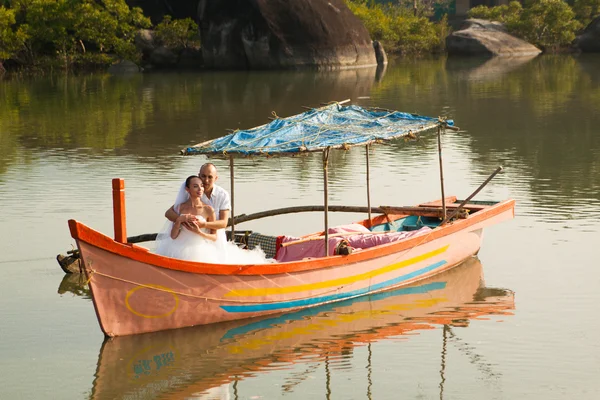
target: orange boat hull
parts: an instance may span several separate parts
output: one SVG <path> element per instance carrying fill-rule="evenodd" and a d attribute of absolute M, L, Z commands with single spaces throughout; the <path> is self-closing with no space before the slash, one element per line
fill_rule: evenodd
<path fill-rule="evenodd" d="M 249 265 L 225 265 L 209 264 L 172 259 L 154 254 L 138 246 L 120 243 L 73 220 L 69 221 L 72 236 L 76 239 L 89 283 L 96 312 L 103 332 L 108 336 L 129 335 L 289 312 L 379 292 L 411 284 L 452 268 L 478 252 L 481 245 L 483 228 L 513 217 L 514 201 L 508 200 L 484 208 L 469 216 L 433 230 L 427 234 L 363 250 L 347 255 L 273 264 Z"/>

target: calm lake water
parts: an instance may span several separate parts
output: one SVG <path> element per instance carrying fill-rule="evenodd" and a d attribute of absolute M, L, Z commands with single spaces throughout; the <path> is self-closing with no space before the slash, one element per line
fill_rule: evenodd
<path fill-rule="evenodd" d="M 546 56 L 527 60 L 434 59 L 393 61 L 383 72 L 372 69 L 335 72 L 215 72 L 177 74 L 58 76 L 0 81 L 0 203 L 2 207 L 0 255 L 0 399 L 150 399 L 154 398 L 227 399 L 595 399 L 600 398 L 599 285 L 600 177 L 600 57 Z M 480 255 L 450 272 L 401 290 L 267 320 L 195 328 L 104 341 L 86 288 L 75 276 L 65 277 L 54 256 L 73 248 L 66 221 L 72 217 L 112 236 L 111 178 L 122 177 L 126 180 L 128 235 L 157 232 L 183 178 L 196 172 L 205 158 L 178 156 L 180 148 L 228 133 L 227 129 L 248 128 L 267 122 L 272 113 L 285 117 L 321 103 L 350 98 L 357 104 L 452 118 L 462 130 L 443 135 L 445 194 L 465 198 L 500 164 L 506 168 L 475 199 L 516 198 L 516 219 L 487 229 Z M 244 160 L 236 163 L 236 214 L 322 202 L 322 174 L 319 155 L 295 159 Z M 371 157 L 372 201 L 373 205 L 411 205 L 440 198 L 436 136 L 424 134 L 417 143 L 401 142 L 377 147 Z M 364 149 L 333 153 L 330 178 L 330 204 L 366 205 Z M 272 218 L 242 227 L 270 234 L 298 235 L 322 229 L 320 213 Z M 222 186 L 229 188 L 228 164 L 216 160 Z M 332 224 L 359 219 L 359 215 L 332 214 Z"/>

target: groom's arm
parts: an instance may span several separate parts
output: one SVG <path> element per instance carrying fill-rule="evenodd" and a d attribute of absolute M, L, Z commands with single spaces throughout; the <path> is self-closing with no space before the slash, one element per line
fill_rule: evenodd
<path fill-rule="evenodd" d="M 220 210 L 219 217 L 219 219 L 214 221 L 208 221 L 203 224 L 203 227 L 216 230 L 221 229 L 225 229 L 227 226 L 228 221 L 230 212 L 230 210 Z"/>
<path fill-rule="evenodd" d="M 175 222 L 177 219 L 179 215 L 176 213 L 172 205 L 165 213 L 165 217 L 172 222 Z"/>

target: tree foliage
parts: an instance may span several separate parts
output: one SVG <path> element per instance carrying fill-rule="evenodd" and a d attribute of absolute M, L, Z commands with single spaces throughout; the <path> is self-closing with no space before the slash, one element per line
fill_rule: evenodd
<path fill-rule="evenodd" d="M 545 50 L 549 50 L 568 45 L 574 40 L 575 34 L 582 26 L 580 22 L 575 19 L 575 14 L 569 5 L 564 0 L 530 0 L 523 8 L 519 2 L 514 1 L 509 4 L 490 8 L 483 6 L 476 7 L 470 10 L 468 14 L 469 18 L 479 18 L 502 22 L 510 33 L 522 38 Z"/>
<path fill-rule="evenodd" d="M 432 17 L 439 14 L 447 14 L 452 12 L 455 7 L 452 0 L 396 0 L 395 2 L 401 7 L 409 10 L 413 15 L 421 17 Z"/>
<path fill-rule="evenodd" d="M 347 0 L 348 7 L 363 23 L 369 32 L 372 39 L 380 41 L 389 52 L 396 52 L 404 54 L 410 54 L 429 53 L 443 50 L 444 40 L 448 30 L 447 19 L 443 18 L 439 23 L 434 23 L 424 16 L 415 15 L 411 8 L 395 5 L 382 5 L 371 2 L 358 0 Z"/>
<path fill-rule="evenodd" d="M 575 19 L 575 14 L 569 5 L 565 2 L 561 0 L 534 0 L 530 6 L 524 9 L 520 19 L 519 29 L 523 38 L 545 49 L 550 49 L 562 46 L 569 45 L 575 38 L 575 32 L 581 28 L 581 23 Z"/>
<path fill-rule="evenodd" d="M 9 9 L 3 6 L 0 6 L 0 61 L 8 59 L 18 50 L 21 48 L 25 39 L 25 35 L 22 29 L 15 28 L 16 21 L 15 14 L 15 10 Z"/>
<path fill-rule="evenodd" d="M 191 18 L 173 20 L 172 17 L 168 15 L 164 17 L 163 21 L 156 26 L 155 31 L 157 39 L 168 47 L 175 49 L 183 49 L 193 47 L 199 47 L 200 45 L 198 26 Z"/>
<path fill-rule="evenodd" d="M 520 2 L 513 1 L 506 5 L 497 6 L 495 7 L 479 6 L 472 8 L 468 13 L 468 18 L 477 18 L 494 21 L 498 21 L 503 23 L 507 26 L 514 26 L 520 20 L 523 8 Z"/>
<path fill-rule="evenodd" d="M 138 29 L 150 26 L 150 20 L 144 16 L 140 8 L 131 8 L 122 0 L 4 0 L 8 7 L 0 7 L 0 36 L 12 46 L 2 46 L 4 58 L 10 58 L 24 65 L 34 66 L 48 59 L 58 59 L 63 67 L 67 68 L 76 63 L 84 63 L 88 60 L 99 60 L 110 61 L 109 57 L 97 57 L 101 55 L 115 54 L 122 58 L 137 60 L 138 54 L 133 44 L 134 34 Z"/>
<path fill-rule="evenodd" d="M 577 19 L 585 26 L 589 24 L 593 18 L 600 15 L 600 0 L 574 0 L 572 7 Z"/>

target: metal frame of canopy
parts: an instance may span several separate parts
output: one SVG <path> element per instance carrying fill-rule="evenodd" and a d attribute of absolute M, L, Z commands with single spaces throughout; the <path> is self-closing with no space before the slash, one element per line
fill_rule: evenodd
<path fill-rule="evenodd" d="M 329 209 L 328 194 L 328 166 L 329 154 L 332 149 L 348 150 L 349 148 L 361 145 L 365 145 L 366 165 L 366 183 L 368 220 L 372 219 L 372 211 L 370 193 L 370 171 L 369 154 L 370 146 L 374 143 L 380 143 L 403 137 L 416 138 L 415 134 L 437 128 L 439 162 L 442 203 L 442 224 L 448 221 L 445 201 L 444 188 L 442 158 L 441 135 L 443 129 L 460 130 L 445 119 L 441 118 L 435 119 L 431 118 L 428 123 L 414 129 L 414 128 L 388 138 L 371 138 L 360 143 L 352 144 L 343 143 L 336 145 L 329 145 L 324 147 L 308 148 L 302 148 L 297 152 L 264 152 L 248 153 L 232 151 L 223 151 L 219 153 L 211 150 L 202 151 L 202 148 L 208 149 L 210 144 L 219 139 L 213 139 L 181 150 L 181 155 L 189 155 L 202 154 L 212 157 L 229 158 L 231 203 L 231 230 L 233 239 L 235 233 L 234 194 L 234 157 L 240 157 L 265 156 L 270 157 L 275 155 L 280 156 L 293 156 L 310 152 L 322 152 L 324 196 L 324 224 L 325 256 L 329 255 L 329 234 L 328 213 Z M 339 105 L 350 103 L 350 98 L 339 102 L 328 103 L 319 109 L 326 108 L 334 104 Z M 320 110 L 307 107 L 311 110 Z M 390 110 L 376 109 L 391 112 Z"/>

